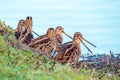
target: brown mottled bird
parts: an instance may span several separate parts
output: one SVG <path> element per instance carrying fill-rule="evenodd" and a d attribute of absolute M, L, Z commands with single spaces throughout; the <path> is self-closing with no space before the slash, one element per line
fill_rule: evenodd
<path fill-rule="evenodd" d="M 59 50 L 63 43 L 63 38 L 62 34 L 64 34 L 70 38 L 73 38 L 71 37 L 66 33 L 64 31 L 63 27 L 59 26 L 57 26 L 55 30 L 55 37 L 56 41 L 54 42 L 56 42 L 55 46 L 56 50 L 56 52 L 59 52 Z"/>
<path fill-rule="evenodd" d="M 65 62 L 69 63 L 76 62 L 79 60 L 81 54 L 80 43 L 81 43 L 92 53 L 90 49 L 85 45 L 83 41 L 85 39 L 81 36 L 83 35 L 79 32 L 75 32 L 74 36 L 73 41 L 63 44 L 57 55 L 56 54 L 55 59 L 61 62 Z M 86 40 L 84 41 L 86 41 L 95 47 L 97 46 L 95 46 L 91 43 Z"/>
<path fill-rule="evenodd" d="M 21 39 L 22 37 L 22 33 L 26 32 L 25 31 L 25 20 L 21 19 L 20 21 L 19 19 L 18 25 L 15 31 L 15 35 L 16 39 Z"/>
<path fill-rule="evenodd" d="M 32 28 L 33 24 L 32 17 L 31 16 L 27 16 L 26 19 L 25 28 L 26 26 L 27 33 L 32 33 Z"/>
<path fill-rule="evenodd" d="M 55 38 L 54 29 L 52 28 L 50 28 L 48 29 L 46 34 L 37 38 L 38 39 L 33 39 L 28 46 L 32 48 L 36 48 L 34 49 L 39 50 L 42 52 L 45 52 L 47 54 L 44 54 L 50 57 L 51 56 L 53 51 L 54 51 L 55 47 L 54 49 L 55 42 Z"/>

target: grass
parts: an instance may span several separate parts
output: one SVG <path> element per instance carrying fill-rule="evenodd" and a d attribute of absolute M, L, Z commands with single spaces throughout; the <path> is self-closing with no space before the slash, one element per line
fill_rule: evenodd
<path fill-rule="evenodd" d="M 77 70 L 72 68 L 68 65 L 67 64 L 63 65 L 59 64 L 61 63 L 56 62 L 53 60 L 51 60 L 44 56 L 36 53 L 31 52 L 30 50 L 24 49 L 24 50 L 20 48 L 19 44 L 21 44 L 16 40 L 15 40 L 14 36 L 14 32 L 10 27 L 4 28 L 3 24 L 0 20 L 0 30 L 5 30 L 5 34 L 3 35 L 0 35 L 0 80 L 116 80 L 120 80 L 120 77 L 116 76 L 117 75 L 112 75 L 110 72 L 106 74 L 106 73 L 103 72 L 105 71 L 92 69 L 92 73 L 90 69 L 85 69 Z M 101 74 L 105 75 L 102 77 L 101 76 L 103 75 Z M 8 34 L 9 35 L 4 35 L 6 34 Z M 99 78 L 101 77 L 101 79 Z"/>

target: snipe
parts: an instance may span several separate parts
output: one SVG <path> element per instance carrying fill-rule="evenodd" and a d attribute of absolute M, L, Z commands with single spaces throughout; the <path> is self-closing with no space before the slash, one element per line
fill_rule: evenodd
<path fill-rule="evenodd" d="M 19 20 L 17 28 L 15 30 L 15 35 L 16 39 L 18 39 L 22 38 L 22 35 L 25 31 L 25 20 L 21 19 L 22 20 Z"/>
<path fill-rule="evenodd" d="M 55 48 L 56 52 L 59 52 L 59 50 L 62 46 L 63 42 L 63 38 L 62 34 L 66 34 L 65 35 L 70 38 L 73 38 L 71 37 L 66 33 L 65 32 L 63 27 L 59 26 L 57 26 L 55 30 Z M 54 54 L 53 53 L 53 55 L 54 55 Z"/>
<path fill-rule="evenodd" d="M 21 39 L 21 43 L 22 42 L 28 45 L 31 41 L 33 39 L 32 30 L 33 23 L 32 18 L 33 17 L 30 16 L 26 17 L 25 28 L 25 32 L 23 34 L 23 38 Z"/>
<path fill-rule="evenodd" d="M 39 51 L 44 52 L 47 54 L 44 54 L 50 57 L 55 49 L 54 44 L 55 46 L 55 38 L 54 29 L 52 28 L 50 28 L 48 29 L 46 34 L 37 38 L 38 39 L 33 39 L 28 46 L 37 50 L 41 50 Z"/>
<path fill-rule="evenodd" d="M 92 51 L 87 47 L 83 41 L 84 40 L 89 43 L 95 47 L 97 46 L 95 46 L 91 43 L 82 37 L 82 34 L 79 32 L 75 32 L 74 36 L 73 41 L 63 44 L 57 55 L 56 54 L 55 59 L 61 62 L 65 62 L 69 63 L 76 62 L 79 60 L 81 54 L 80 43 L 82 43 L 92 54 Z"/>

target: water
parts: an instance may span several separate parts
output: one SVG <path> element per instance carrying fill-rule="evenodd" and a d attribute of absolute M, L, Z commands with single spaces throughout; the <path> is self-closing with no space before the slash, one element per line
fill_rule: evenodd
<path fill-rule="evenodd" d="M 69 0 L 71 1 L 65 0 L 18 0 L 20 1 L 15 0 L 11 0 L 11 2 L 8 0 L 1 0 L 0 3 L 0 19 L 6 22 L 6 24 L 11 25 L 14 30 L 17 26 L 19 20 L 21 19 L 25 19 L 26 16 L 32 16 L 33 18 L 33 30 L 39 34 L 40 35 L 45 34 L 47 29 L 50 27 L 52 27 L 54 28 L 59 25 L 63 27 L 64 27 L 66 33 L 71 34 L 69 35 L 73 36 L 74 32 L 80 32 L 82 33 L 84 38 L 96 45 L 97 47 L 96 49 L 94 48 L 90 45 L 86 43 L 88 46 L 93 52 L 94 53 L 109 53 L 110 49 L 111 50 L 115 53 L 119 53 L 120 51 L 120 36 L 119 38 L 120 32 L 120 0 Z M 88 51 L 82 44 L 81 47 L 82 53 L 88 53 Z M 67 42 L 72 40 L 70 39 L 65 36 L 64 37 L 64 42 Z"/>

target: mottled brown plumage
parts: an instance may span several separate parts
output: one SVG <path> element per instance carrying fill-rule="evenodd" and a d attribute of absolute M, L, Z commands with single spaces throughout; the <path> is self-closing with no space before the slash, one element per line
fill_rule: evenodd
<path fill-rule="evenodd" d="M 15 30 L 15 35 L 16 39 L 20 39 L 21 41 L 21 38 L 24 36 L 22 36 L 25 31 L 25 20 L 21 19 L 22 20 L 19 20 L 17 28 Z"/>
<path fill-rule="evenodd" d="M 81 40 L 80 40 L 82 36 L 81 33 L 77 32 L 74 34 L 74 36 L 73 41 L 67 43 L 62 45 L 62 47 L 58 53 L 55 57 L 55 59 L 60 61 L 63 62 L 67 62 L 72 63 L 73 62 L 77 62 L 80 56 L 81 52 L 80 48 L 80 44 Z"/>
<path fill-rule="evenodd" d="M 27 32 L 26 30 L 27 34 L 32 33 L 32 28 L 33 24 L 32 17 L 31 16 L 27 16 L 26 18 L 26 22 L 25 25 Z"/>
<path fill-rule="evenodd" d="M 62 34 L 64 34 L 70 38 L 73 38 L 71 37 L 67 34 L 65 33 L 63 27 L 59 26 L 57 26 L 55 30 L 55 35 L 56 43 L 55 48 L 56 46 L 56 52 L 59 52 L 59 50 L 62 46 L 63 42 L 63 38 Z"/>
<path fill-rule="evenodd" d="M 44 54 L 50 57 L 51 56 L 53 51 L 54 51 L 55 39 L 54 29 L 52 28 L 50 28 L 46 31 L 48 32 L 44 35 L 39 37 L 40 38 L 35 39 L 34 38 L 28 46 L 36 49 L 37 50 L 41 50 L 39 51 L 44 52 L 47 54 Z"/>
<path fill-rule="evenodd" d="M 25 27 L 25 32 L 22 39 L 21 38 L 21 42 L 22 42 L 28 45 L 31 41 L 33 38 L 32 31 L 32 27 L 33 23 L 32 18 L 31 16 L 27 16 L 26 18 Z"/>
<path fill-rule="evenodd" d="M 92 54 L 92 51 L 87 47 L 83 41 L 83 40 L 95 47 L 97 47 L 82 37 L 82 34 L 79 32 L 75 32 L 74 36 L 73 41 L 65 43 L 66 44 L 63 44 L 61 48 L 60 48 L 58 53 L 55 57 L 56 60 L 63 62 L 72 63 L 73 62 L 77 62 L 79 59 L 81 54 L 80 43 L 82 43 Z"/>
<path fill-rule="evenodd" d="M 19 39 L 22 43 L 29 44 L 29 41 L 30 43 L 33 38 L 32 31 L 32 23 L 33 25 L 32 17 L 28 16 L 27 18 L 26 16 L 26 21 L 24 20 L 20 20 L 17 27 L 15 31 L 15 35 L 16 39 Z"/>

